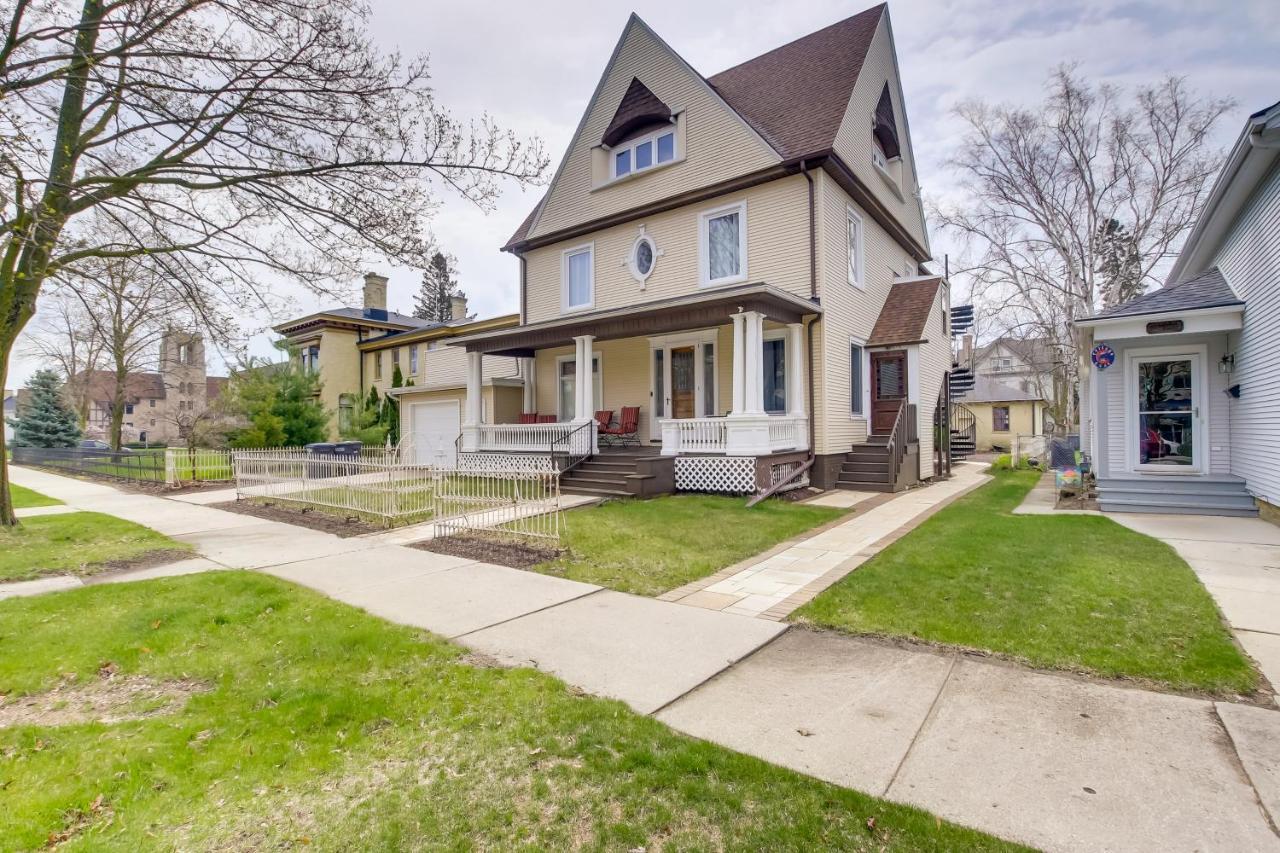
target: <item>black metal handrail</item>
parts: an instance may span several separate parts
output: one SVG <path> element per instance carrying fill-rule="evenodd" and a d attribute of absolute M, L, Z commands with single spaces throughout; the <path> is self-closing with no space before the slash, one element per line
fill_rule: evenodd
<path fill-rule="evenodd" d="M 584 423 L 564 434 L 550 443 L 549 456 L 552 467 L 563 473 L 570 471 L 591 457 L 594 444 L 596 422 L 592 420 Z M 557 457 L 563 457 L 564 463 L 561 467 L 557 465 Z"/>

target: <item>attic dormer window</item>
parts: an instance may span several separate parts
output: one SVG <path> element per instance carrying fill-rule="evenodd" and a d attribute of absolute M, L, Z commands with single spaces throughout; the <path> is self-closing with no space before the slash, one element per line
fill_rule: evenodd
<path fill-rule="evenodd" d="M 873 137 L 879 154 L 885 161 L 894 159 L 900 156 L 900 145 L 889 87 L 886 82 L 873 116 Z"/>
<path fill-rule="evenodd" d="M 665 129 L 636 138 L 613 150 L 612 155 L 612 177 L 616 179 L 636 172 L 640 172 L 675 159 L 675 129 L 669 125 L 669 129 Z"/>

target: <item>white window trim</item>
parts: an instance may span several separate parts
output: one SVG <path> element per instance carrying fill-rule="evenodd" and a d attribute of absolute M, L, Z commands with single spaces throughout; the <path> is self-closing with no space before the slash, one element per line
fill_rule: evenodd
<path fill-rule="evenodd" d="M 847 245 L 847 256 L 846 261 L 847 275 L 849 284 L 861 290 L 865 290 L 866 284 L 866 272 L 864 247 L 865 239 L 864 220 L 852 206 L 848 206 L 846 222 L 846 243 L 849 243 L 848 231 L 851 224 L 856 226 L 856 236 L 855 245 Z M 854 265 L 859 275 L 854 275 Z M 850 261 L 856 262 L 851 265 Z"/>
<path fill-rule="evenodd" d="M 852 401 L 851 399 L 849 414 L 850 420 L 859 421 L 865 421 L 869 420 L 870 402 L 870 356 L 865 339 L 849 335 L 848 345 L 852 346 L 856 345 L 862 348 L 862 359 L 861 370 L 862 380 L 860 385 L 861 391 L 861 411 L 857 413 L 852 411 Z"/>
<path fill-rule="evenodd" d="M 1207 395 L 1209 388 L 1208 347 L 1205 343 L 1144 348 L 1126 348 L 1123 353 L 1124 409 L 1122 423 L 1126 470 L 1139 475 L 1186 477 L 1202 477 L 1212 472 L 1212 462 L 1209 456 L 1212 413 Z M 1140 361 L 1171 359 L 1194 356 L 1193 393 L 1193 429 L 1199 431 L 1193 434 L 1193 466 L 1179 469 L 1165 466 L 1140 464 L 1137 430 L 1137 366 Z"/>
<path fill-rule="evenodd" d="M 610 181 L 628 178 L 634 175 L 646 173 L 654 169 L 674 163 L 680 159 L 679 140 L 676 124 L 672 123 L 668 127 L 664 127 L 651 133 L 628 140 L 608 149 Z M 657 159 L 657 138 L 669 134 L 673 135 L 673 154 L 672 159 L 659 163 Z M 652 142 L 652 161 L 648 167 L 636 168 L 635 148 L 646 142 Z M 620 175 L 616 171 L 617 154 L 627 150 L 631 152 L 630 160 L 631 168 L 628 172 Z"/>
<path fill-rule="evenodd" d="M 562 401 L 560 390 L 563 362 L 576 362 L 576 355 L 572 354 L 556 356 L 556 366 L 554 391 L 556 400 L 557 416 L 562 422 L 570 421 L 575 417 L 576 412 L 563 413 L 558 410 Z M 599 363 L 599 371 L 593 374 L 595 381 L 593 404 L 596 411 L 603 409 L 603 361 L 601 352 L 593 349 L 593 368 L 595 363 Z"/>
<path fill-rule="evenodd" d="M 652 236 L 645 232 L 642 225 L 641 232 L 632 245 L 625 264 L 634 279 L 642 285 L 641 290 L 648 280 L 653 273 L 658 261 L 662 254 Z M 639 270 L 636 261 L 636 255 L 641 243 L 646 243 L 650 246 L 652 257 L 649 270 L 643 273 Z"/>
<path fill-rule="evenodd" d="M 594 307 L 594 241 L 568 248 L 562 251 L 561 262 L 561 305 L 562 313 L 567 313 L 588 310 Z M 586 303 L 571 305 L 569 301 L 569 282 L 568 278 L 569 258 L 584 252 L 590 253 L 590 258 L 588 282 L 589 298 Z"/>
<path fill-rule="evenodd" d="M 701 287 L 716 287 L 744 282 L 748 277 L 747 232 L 747 201 L 741 201 L 704 211 L 699 214 L 699 279 Z M 708 235 L 709 220 L 735 212 L 739 213 L 739 239 L 740 269 L 738 274 L 717 279 L 710 279 L 710 261 Z"/>

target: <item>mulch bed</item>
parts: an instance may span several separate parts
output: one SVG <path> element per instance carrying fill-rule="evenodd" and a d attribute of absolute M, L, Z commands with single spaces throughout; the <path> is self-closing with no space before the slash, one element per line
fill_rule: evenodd
<path fill-rule="evenodd" d="M 210 505 L 217 509 L 244 514 L 268 520 L 286 523 L 336 535 L 345 538 L 371 533 L 384 532 L 387 528 L 357 519 L 349 519 L 324 512 L 279 504 L 264 504 L 244 499 Z"/>
<path fill-rule="evenodd" d="M 509 537 L 474 535 L 456 535 L 414 543 L 409 546 L 417 549 L 450 555 L 520 569 L 525 569 L 557 558 L 564 550 L 547 545 L 535 545 Z"/>

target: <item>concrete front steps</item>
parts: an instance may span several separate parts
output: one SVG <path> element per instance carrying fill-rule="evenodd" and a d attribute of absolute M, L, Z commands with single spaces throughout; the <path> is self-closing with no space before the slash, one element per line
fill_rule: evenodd
<path fill-rule="evenodd" d="M 1258 512 L 1255 500 L 1246 490 L 1243 479 L 1223 475 L 1203 477 L 1169 475 L 1130 479 L 1107 478 L 1097 480 L 1098 505 L 1105 512 L 1161 513 L 1256 517 Z"/>

